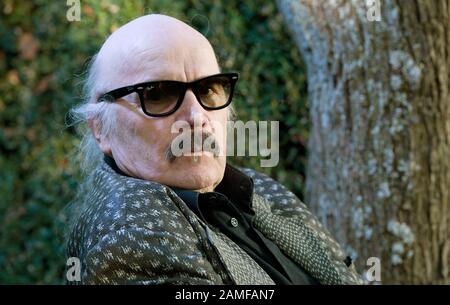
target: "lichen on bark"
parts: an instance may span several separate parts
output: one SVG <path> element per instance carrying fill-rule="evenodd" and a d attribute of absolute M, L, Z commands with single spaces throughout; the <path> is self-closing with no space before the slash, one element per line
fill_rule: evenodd
<path fill-rule="evenodd" d="M 375 256 L 381 258 L 383 283 L 450 283 L 449 265 L 450 257 L 450 95 L 450 0 L 381 0 L 381 22 L 372 22 L 367 19 L 367 7 L 364 1 L 334 0 L 277 0 L 278 5 L 307 65 L 311 125 L 307 182 L 305 201 L 349 252 L 357 257 L 357 267 L 363 273 L 367 258 Z"/>

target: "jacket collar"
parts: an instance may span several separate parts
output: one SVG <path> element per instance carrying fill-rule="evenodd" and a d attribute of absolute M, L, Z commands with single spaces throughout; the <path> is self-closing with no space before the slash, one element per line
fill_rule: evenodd
<path fill-rule="evenodd" d="M 225 195 L 233 202 L 239 202 L 246 212 L 253 213 L 252 204 L 254 188 L 253 179 L 235 167 L 227 163 L 222 181 L 217 186 L 214 191 Z M 193 192 L 189 190 L 185 190 L 171 187 L 184 201 L 192 199 L 196 201 L 198 196 Z M 130 177 L 120 169 L 113 158 L 105 154 L 104 159 L 105 163 L 109 165 L 118 175 Z"/>

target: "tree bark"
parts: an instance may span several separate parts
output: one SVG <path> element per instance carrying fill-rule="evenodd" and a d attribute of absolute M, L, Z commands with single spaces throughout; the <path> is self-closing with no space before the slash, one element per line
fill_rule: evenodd
<path fill-rule="evenodd" d="M 304 58 L 307 67 L 311 125 L 306 193 L 306 202 L 353 257 L 360 272 L 367 270 L 366 261 L 369 257 L 378 257 L 381 261 L 381 283 L 450 283 L 450 94 L 450 0 L 380 0 L 381 21 L 369 21 L 367 15 L 369 6 L 366 1 L 326 0 L 277 0 L 279 8 Z"/>

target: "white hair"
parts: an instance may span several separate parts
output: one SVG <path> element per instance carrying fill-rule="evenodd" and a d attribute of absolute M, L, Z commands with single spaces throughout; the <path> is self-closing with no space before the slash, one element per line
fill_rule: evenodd
<path fill-rule="evenodd" d="M 74 197 L 65 208 L 65 213 L 68 215 L 69 221 L 64 233 L 67 241 L 69 236 L 86 204 L 86 198 L 93 186 L 93 173 L 96 168 L 103 160 L 103 154 L 94 136 L 93 132 L 88 125 L 89 122 L 97 124 L 99 132 L 107 137 L 115 130 L 115 112 L 112 104 L 105 101 L 97 101 L 103 92 L 100 92 L 98 58 L 97 53 L 91 59 L 84 75 L 86 75 L 82 82 L 82 99 L 81 103 L 73 107 L 68 114 L 71 122 L 66 125 L 75 127 L 78 134 L 81 138 L 80 142 L 75 151 L 76 155 L 75 159 L 78 163 L 79 167 L 84 180 L 79 184 Z"/>
<path fill-rule="evenodd" d="M 111 103 L 104 101 L 97 101 L 102 93 L 99 89 L 99 69 L 98 67 L 97 54 L 91 60 L 88 67 L 86 77 L 83 84 L 83 97 L 82 102 L 70 110 L 69 115 L 72 121 L 70 125 L 75 126 L 77 132 L 81 138 L 80 144 L 77 148 L 77 157 L 82 173 L 87 176 L 94 170 L 101 161 L 103 157 L 103 153 L 99 147 L 92 131 L 88 126 L 88 122 L 96 123 L 98 127 L 99 133 L 107 137 L 114 131 L 115 126 L 115 113 Z"/>

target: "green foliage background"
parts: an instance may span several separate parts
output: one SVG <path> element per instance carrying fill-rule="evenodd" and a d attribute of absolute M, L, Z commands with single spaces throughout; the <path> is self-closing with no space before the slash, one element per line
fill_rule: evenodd
<path fill-rule="evenodd" d="M 73 129 L 65 127 L 65 115 L 72 106 L 81 101 L 79 84 L 88 58 L 96 52 L 106 37 L 117 27 L 138 16 L 150 13 L 162 13 L 176 17 L 195 27 L 211 41 L 224 71 L 236 70 L 241 74 L 234 102 L 239 116 L 242 120 L 280 120 L 280 164 L 274 168 L 259 168 L 259 158 L 234 158 L 231 162 L 266 172 L 286 185 L 302 198 L 305 169 L 305 144 L 308 134 L 308 108 L 306 94 L 305 70 L 298 51 L 290 37 L 274 2 L 261 0 L 181 1 L 164 0 L 142 1 L 105 1 L 81 0 L 81 22 L 70 22 L 66 19 L 67 1 L 23 1 L 3 0 L 0 6 L 0 261 L 0 283 L 63 283 L 65 262 L 62 232 L 68 220 L 64 208 L 74 195 L 80 175 L 73 157 L 73 151 L 79 141 Z"/>

